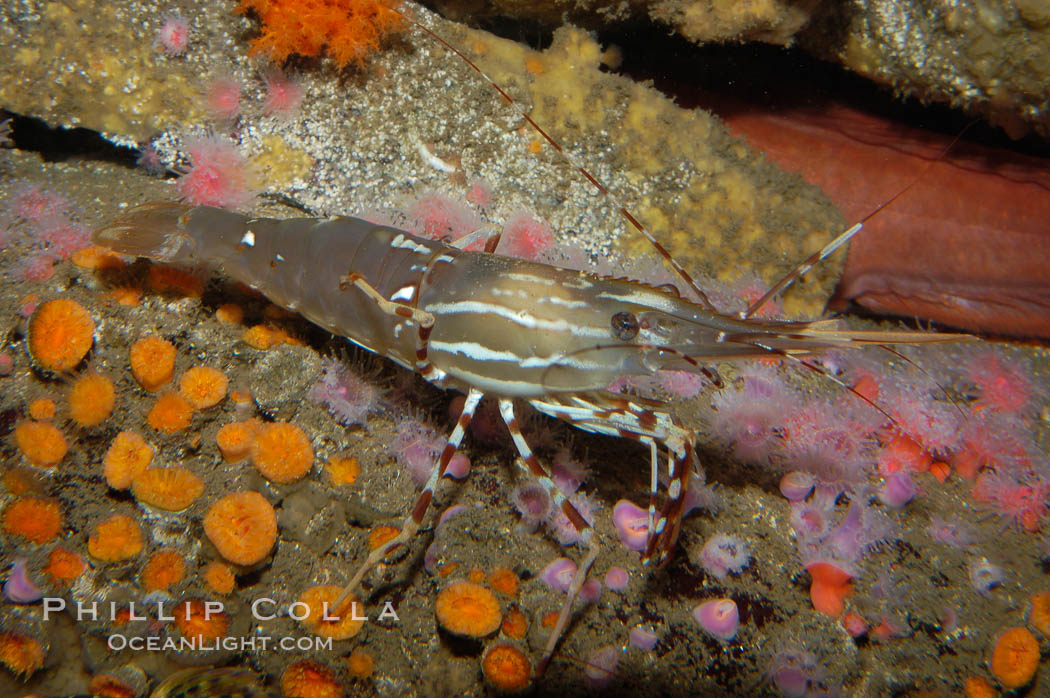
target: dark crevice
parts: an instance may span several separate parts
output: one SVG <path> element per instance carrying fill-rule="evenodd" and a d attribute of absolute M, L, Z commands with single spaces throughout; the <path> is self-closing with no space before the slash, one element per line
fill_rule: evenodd
<path fill-rule="evenodd" d="M 1002 130 L 950 106 L 897 97 L 892 88 L 881 86 L 838 65 L 818 59 L 798 48 L 786 48 L 763 43 L 712 43 L 700 46 L 672 32 L 667 26 L 639 20 L 623 22 L 598 31 L 597 39 L 602 46 L 616 45 L 622 50 L 623 62 L 615 71 L 638 81 L 652 80 L 656 88 L 685 108 L 703 108 L 725 117 L 724 109 L 783 109 L 802 106 L 816 108 L 830 100 L 891 120 L 953 136 L 965 131 L 969 142 L 1050 158 L 1050 145 L 1034 133 L 1020 140 L 1009 139 Z M 466 17 L 458 19 L 504 38 L 525 43 L 535 50 L 545 50 L 552 41 L 553 27 L 538 20 L 485 15 L 478 18 Z"/>
<path fill-rule="evenodd" d="M 0 113 L 0 118 L 9 118 L 11 131 L 8 138 L 14 149 L 39 153 L 45 162 L 53 163 L 76 159 L 98 160 L 129 167 L 134 167 L 141 153 L 135 148 L 114 144 L 96 131 L 81 127 L 70 128 L 50 125 L 42 119 L 6 112 Z"/>
<path fill-rule="evenodd" d="M 617 72 L 639 81 L 651 79 L 656 88 L 685 108 L 701 107 L 719 114 L 719 109 L 765 109 L 774 110 L 804 107 L 819 110 L 822 104 L 834 101 L 889 120 L 898 121 L 953 137 L 966 129 L 966 140 L 1031 155 L 1050 156 L 1050 145 L 1034 134 L 1020 140 L 1012 140 L 999 129 L 947 105 L 921 102 L 915 98 L 899 98 L 890 88 L 881 86 L 840 66 L 817 59 L 797 48 L 786 48 L 760 43 L 695 45 L 658 27 L 638 25 L 619 31 L 602 33 L 598 38 L 603 45 L 616 44 L 622 48 L 623 61 Z"/>
<path fill-rule="evenodd" d="M 489 16 L 470 23 L 478 28 L 501 37 L 524 44 L 537 51 L 542 51 L 549 47 L 553 40 L 553 29 L 545 24 L 536 20 Z"/>

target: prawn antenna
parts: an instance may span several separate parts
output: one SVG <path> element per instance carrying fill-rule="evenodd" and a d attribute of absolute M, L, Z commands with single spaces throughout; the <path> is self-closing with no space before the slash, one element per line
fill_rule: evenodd
<path fill-rule="evenodd" d="M 804 260 L 783 277 L 745 311 L 740 313 L 740 319 L 749 319 L 772 299 L 780 294 L 819 263 L 828 257 L 858 234 L 866 223 L 908 192 L 911 188 L 924 178 L 931 166 L 944 158 L 963 136 L 978 121 L 974 120 L 967 124 L 937 156 L 927 161 L 913 179 L 892 196 L 881 203 L 860 220 Z"/>
<path fill-rule="evenodd" d="M 391 10 L 412 25 L 429 36 L 463 61 L 494 89 L 546 142 L 560 157 L 565 163 L 576 170 L 602 194 L 609 199 L 622 217 L 637 231 L 644 236 L 660 255 L 697 296 L 701 305 L 712 311 L 717 310 L 693 278 L 670 253 L 656 237 L 635 217 L 619 199 L 599 178 L 591 173 L 570 154 L 539 124 L 530 115 L 519 103 L 512 98 L 504 88 L 491 77 L 460 49 L 421 22 L 400 9 L 390 5 Z"/>

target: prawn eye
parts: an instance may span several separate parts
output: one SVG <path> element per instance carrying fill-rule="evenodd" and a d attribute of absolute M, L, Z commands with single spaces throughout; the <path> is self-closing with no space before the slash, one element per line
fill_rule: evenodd
<path fill-rule="evenodd" d="M 635 315 L 628 312 L 618 312 L 612 316 L 611 321 L 612 331 L 615 337 L 622 341 L 628 341 L 634 338 L 639 333 L 639 324 Z"/>

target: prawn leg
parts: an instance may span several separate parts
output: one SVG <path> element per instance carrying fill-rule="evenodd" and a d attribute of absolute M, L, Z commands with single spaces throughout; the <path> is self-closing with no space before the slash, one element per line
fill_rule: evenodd
<path fill-rule="evenodd" d="M 393 538 L 371 552 L 347 584 L 333 605 L 335 613 L 339 613 L 345 603 L 351 596 L 369 570 L 375 566 L 396 546 L 409 542 L 418 530 L 433 498 L 434 492 L 450 461 L 457 451 L 467 428 L 484 393 L 473 389 L 467 395 L 463 409 L 451 434 L 439 458 L 432 468 L 427 481 L 410 514 L 403 522 L 399 533 Z"/>
<path fill-rule="evenodd" d="M 414 369 L 422 375 L 426 376 L 434 370 L 428 359 L 428 346 L 429 336 L 435 322 L 433 314 L 409 305 L 389 300 L 365 280 L 360 273 L 351 272 L 340 279 L 340 290 L 345 290 L 353 286 L 365 293 L 386 314 L 415 322 L 418 328 L 415 350 L 416 357 Z"/>
<path fill-rule="evenodd" d="M 556 485 L 549 474 L 532 451 L 522 433 L 515 413 L 513 401 L 508 399 L 499 399 L 500 413 L 512 437 L 513 442 L 520 457 L 517 462 L 546 490 L 554 506 L 560 509 L 580 535 L 580 541 L 587 544 L 588 551 L 579 565 L 567 592 L 566 597 L 550 635 L 547 640 L 541 660 L 537 666 L 537 675 L 541 675 L 549 662 L 568 624 L 574 602 L 579 595 L 588 574 L 600 551 L 597 537 L 593 529 Z"/>

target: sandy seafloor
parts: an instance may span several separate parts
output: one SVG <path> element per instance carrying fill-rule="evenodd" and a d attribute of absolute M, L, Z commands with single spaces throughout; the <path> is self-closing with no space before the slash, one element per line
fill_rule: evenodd
<path fill-rule="evenodd" d="M 244 327 L 219 323 L 214 310 L 227 301 L 244 305 L 246 326 L 270 317 L 264 301 L 212 276 L 199 300 L 146 290 L 139 305 L 124 307 L 105 295 L 115 283 L 142 283 L 143 263 L 116 279 L 60 262 L 47 282 L 19 279 L 17 245 L 1 250 L 0 309 L 13 371 L 0 379 L 0 456 L 6 470 L 25 467 L 10 435 L 36 397 L 55 398 L 70 451 L 57 468 L 34 476 L 41 494 L 59 499 L 66 519 L 63 544 L 85 555 L 88 530 L 113 511 L 134 516 L 146 532 L 147 547 L 135 560 L 114 566 L 95 562 L 70 593 L 47 586 L 39 571 L 51 547 L 2 536 L 0 571 L 22 557 L 47 592 L 73 600 L 139 600 L 138 574 L 152 550 L 174 547 L 188 559 L 185 578 L 170 591 L 173 598 L 209 598 L 199 572 L 216 554 L 202 533 L 201 517 L 210 504 L 230 490 L 257 489 L 278 508 L 279 541 L 263 567 L 242 575 L 226 604 L 235 619 L 231 633 L 308 636 L 287 616 L 256 625 L 246 608 L 264 595 L 285 606 L 310 585 L 343 582 L 363 557 L 370 527 L 399 521 L 415 501 L 415 487 L 388 452 L 397 416 L 412 412 L 447 430 L 450 397 L 294 317 L 276 320 L 305 343 L 259 351 L 242 342 Z M 986 663 L 997 632 L 1024 623 L 1030 595 L 1047 590 L 1044 536 L 1023 531 L 973 504 L 969 482 L 953 474 L 945 484 L 920 474 L 921 494 L 902 511 L 886 510 L 896 535 L 859 562 L 851 608 L 873 619 L 886 616 L 899 626 L 893 637 L 852 639 L 835 620 L 814 612 L 778 480 L 783 469 L 735 463 L 709 424 L 713 389 L 674 404 L 675 414 L 699 434 L 700 458 L 723 506 L 688 517 L 675 558 L 662 570 L 649 571 L 618 540 L 610 516 L 617 499 L 646 500 L 649 455 L 643 447 L 583 434 L 562 423 L 541 421 L 546 443 L 567 446 L 594 473 L 583 485 L 597 503 L 596 529 L 604 547 L 593 571 L 598 580 L 614 565 L 629 570 L 629 585 L 579 609 L 555 660 L 530 689 L 538 694 L 587 695 L 584 660 L 602 645 L 624 649 L 609 692 L 657 695 L 779 695 L 764 673 L 774 655 L 790 647 L 813 654 L 825 677 L 823 685 L 844 695 L 958 695 L 967 676 L 989 676 Z M 424 191 L 439 190 L 459 199 L 478 176 L 492 183 L 496 204 L 484 217 L 496 222 L 523 206 L 548 219 L 561 242 L 605 258 L 625 234 L 602 202 L 552 158 L 531 157 L 516 116 L 491 116 L 499 104 L 461 66 L 412 33 L 361 75 L 348 79 L 311 64 L 303 67 L 304 116 L 285 122 L 259 115 L 257 65 L 243 59 L 250 20 L 227 18 L 227 8 L 204 3 L 171 8 L 202 13 L 194 26 L 200 43 L 179 63 L 149 54 L 144 63 L 206 76 L 221 62 L 249 84 L 244 113 L 235 123 L 209 122 L 194 105 L 170 126 L 127 125 L 125 143 L 153 136 L 162 155 L 172 157 L 181 137 L 207 128 L 232 135 L 248 154 L 274 153 L 272 135 L 282 139 L 289 159 L 271 166 L 265 188 L 287 194 L 320 211 L 396 213 Z M 509 567 L 522 579 L 517 599 L 500 598 L 504 610 L 515 603 L 531 627 L 521 645 L 535 663 L 544 641 L 538 618 L 559 607 L 562 597 L 537 577 L 549 561 L 581 551 L 522 527 L 508 495 L 521 482 L 508 445 L 469 443 L 472 472 L 463 484 L 443 483 L 425 527 L 403 555 L 369 575 L 370 608 L 391 600 L 400 620 L 368 623 L 358 635 L 322 652 L 278 651 L 184 655 L 104 651 L 112 624 L 39 619 L 39 606 L 2 603 L 0 631 L 18 626 L 49 646 L 44 668 L 23 680 L 0 668 L 0 696 L 85 694 L 91 677 L 132 662 L 156 685 L 182 666 L 245 665 L 275 685 L 286 666 L 309 656 L 332 669 L 349 695 L 484 695 L 479 657 L 489 642 L 458 642 L 437 628 L 433 603 L 439 589 L 477 569 Z M 584 163 L 612 181 L 627 204 L 651 215 L 690 269 L 703 256 L 707 273 L 727 281 L 751 269 L 770 282 L 842 222 L 818 192 L 767 165 L 705 115 L 687 116 L 712 135 L 703 158 L 649 146 L 663 170 L 630 148 L 629 137 L 566 107 L 547 108 Z M 22 308 L 31 293 L 41 300 L 70 297 L 88 308 L 98 328 L 86 367 L 106 373 L 118 386 L 118 409 L 102 426 L 80 430 L 62 414 L 69 379 L 35 372 L 26 351 Z M 29 182 L 67 197 L 73 217 L 90 228 L 115 217 L 129 204 L 175 197 L 171 182 L 91 156 L 44 163 L 39 154 L 0 149 L 0 196 L 6 200 Z M 189 429 L 168 436 L 152 431 L 144 420 L 154 398 L 137 387 L 128 368 L 128 346 L 143 334 L 163 335 L 177 345 L 176 377 L 196 363 L 221 368 L 236 388 L 249 389 L 259 404 L 237 407 L 229 400 L 195 415 Z M 205 481 L 205 493 L 184 512 L 169 515 L 138 504 L 130 494 L 107 489 L 99 460 L 114 434 L 124 428 L 140 432 L 157 448 L 156 464 L 186 466 Z M 293 421 L 310 435 L 317 464 L 303 480 L 284 487 L 266 482 L 249 463 L 225 463 L 214 442 L 219 426 L 250 415 Z M 390 393 L 387 403 L 362 426 L 344 428 L 322 407 L 305 398 L 324 356 L 340 356 Z M 743 572 L 720 581 L 699 568 L 699 550 L 716 531 L 743 536 L 754 556 Z M 722 643 L 704 633 L 691 616 L 699 601 L 724 596 L 737 600 L 742 620 L 736 639 Z M 965 404 L 965 385 L 952 370 L 972 357 L 973 346 L 948 345 L 913 355 Z M 600 77 L 584 83 L 600 100 L 615 92 L 623 120 L 669 108 L 662 99 Z M 957 516 L 971 526 L 977 540 L 964 550 L 934 542 L 926 530 L 931 516 Z M 455 503 L 466 507 L 442 528 L 434 549 L 453 574 L 432 576 L 422 565 L 438 513 Z M 1003 356 L 1027 362 L 1033 386 L 1046 385 L 1047 358 L 1040 347 L 996 344 Z M 322 466 L 330 456 L 346 453 L 359 459 L 362 474 L 353 485 L 334 487 Z M 139 21 L 126 40 L 146 56 L 159 18 L 133 5 L 118 7 Z M 706 185 L 718 192 L 709 228 L 652 213 L 664 208 L 703 209 Z M 972 588 L 968 568 L 982 556 L 1004 571 L 1003 584 L 983 594 Z M 784 369 L 798 394 L 840 399 L 842 390 L 831 383 Z M 566 54 L 597 76 L 597 53 L 579 36 L 562 36 Z M 788 304 L 789 313 L 813 312 L 829 286 L 809 283 Z M 344 657 L 358 649 L 376 660 L 371 678 L 350 679 Z M 1048 405 L 1031 406 L 1034 444 L 1045 461 Z M 660 638 L 652 652 L 627 647 L 629 630 L 641 623 Z M 451 176 L 427 164 L 419 149 L 427 144 L 457 167 Z M 869 359 L 891 373 L 909 371 L 889 354 L 873 352 Z M 1024 695 L 1050 695 L 1044 666 Z M 489 38 L 493 53 L 529 55 Z M 261 202 L 256 209 L 291 216 L 287 208 Z M 465 44 L 483 39 L 445 27 Z M 207 55 L 202 46 L 228 48 L 220 59 Z M 407 88 L 414 70 L 429 87 Z M 0 509 L 15 496 L 0 490 Z M 703 230 L 691 241 L 681 230 Z M 721 366 L 728 379 L 739 369 Z"/>

